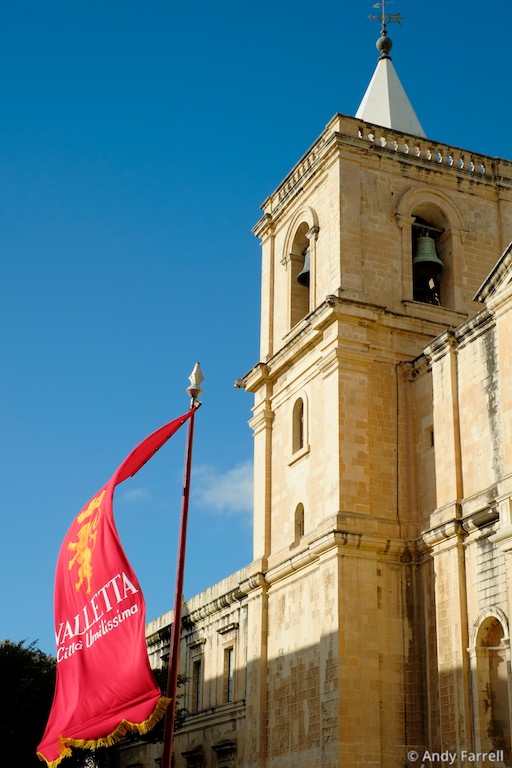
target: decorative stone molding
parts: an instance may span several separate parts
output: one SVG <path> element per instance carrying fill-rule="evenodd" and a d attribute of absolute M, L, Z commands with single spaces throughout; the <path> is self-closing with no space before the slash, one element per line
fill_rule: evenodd
<path fill-rule="evenodd" d="M 185 760 L 188 768 L 203 768 L 204 764 L 204 751 L 202 746 L 198 746 L 190 750 L 185 751 L 181 753 Z"/>
<path fill-rule="evenodd" d="M 216 614 L 233 605 L 238 603 L 252 591 L 266 585 L 265 575 L 261 572 L 256 572 L 245 579 L 237 586 L 198 608 L 192 610 L 183 617 L 183 625 L 190 629 L 198 622 Z M 229 625 L 228 629 L 231 629 L 233 625 Z"/>
<path fill-rule="evenodd" d="M 170 624 L 169 624 L 150 635 L 146 636 L 146 641 L 147 645 L 157 645 L 158 643 L 167 644 L 170 638 L 171 633 Z"/>
<path fill-rule="evenodd" d="M 289 226 L 280 262 L 286 269 L 289 262 L 295 260 L 303 261 L 303 254 L 293 252 L 292 248 L 298 228 L 304 223 L 308 225 L 308 230 L 305 234 L 308 241 L 313 244 L 316 243 L 320 229 L 318 222 L 318 217 L 316 211 L 309 206 L 304 206 L 296 212 Z"/>
<path fill-rule="evenodd" d="M 232 622 L 228 624 L 221 627 L 217 629 L 218 634 L 224 635 L 231 631 L 238 630 L 239 626 L 239 622 Z"/>
<path fill-rule="evenodd" d="M 187 615 L 187 623 L 194 624 L 199 621 L 217 613 L 239 601 L 244 596 L 240 589 L 237 587 L 195 610 Z"/>
<path fill-rule="evenodd" d="M 499 519 L 499 515 L 496 505 L 487 507 L 484 509 L 479 509 L 464 517 L 461 523 L 465 531 L 472 533 L 475 531 L 487 526 Z"/>
<path fill-rule="evenodd" d="M 262 408 L 261 406 L 255 411 L 255 415 L 249 420 L 249 425 L 253 431 L 253 435 L 256 435 L 265 430 L 272 427 L 275 416 L 273 411 L 268 403 L 264 403 Z"/>
<path fill-rule="evenodd" d="M 227 768 L 232 768 L 236 765 L 237 745 L 236 740 L 231 740 L 227 739 L 212 745 L 212 750 L 216 753 L 218 764 L 219 766 L 221 764 Z"/>
<path fill-rule="evenodd" d="M 470 631 L 469 646 L 468 651 L 475 651 L 477 638 L 479 630 L 484 621 L 489 618 L 498 620 L 502 626 L 504 631 L 503 644 L 507 648 L 510 644 L 510 635 L 508 619 L 504 611 L 497 607 L 493 607 L 489 608 L 486 608 L 481 612 L 473 623 Z"/>
<path fill-rule="evenodd" d="M 314 177 L 318 177 L 323 166 L 335 153 L 345 151 L 347 146 L 372 151 L 382 155 L 401 155 L 401 161 L 433 170 L 438 168 L 453 174 L 457 177 L 471 179 L 476 182 L 486 183 L 490 180 L 508 188 L 512 185 L 512 163 L 437 142 L 367 123 L 356 118 L 337 114 L 331 120 L 321 135 L 306 154 L 294 167 L 277 188 L 262 204 L 264 214 L 252 230 L 260 238 L 264 237 L 270 225 L 274 223 L 293 198 L 297 196 Z M 451 224 L 457 230 L 465 231 L 465 225 L 452 219 Z"/>
<path fill-rule="evenodd" d="M 425 559 L 425 556 L 430 556 L 432 552 L 431 548 L 421 536 L 420 538 L 413 540 L 407 542 L 407 549 L 410 558 L 410 562 L 415 563 Z"/>
<path fill-rule="evenodd" d="M 267 364 L 263 362 L 259 362 L 243 377 L 235 381 L 235 388 L 243 388 L 247 391 L 255 391 L 263 384 L 269 382 L 269 373 Z"/>
<path fill-rule="evenodd" d="M 315 225 L 310 228 L 306 234 L 307 238 L 311 241 L 312 240 L 317 240 L 320 229 L 319 225 Z"/>
<path fill-rule="evenodd" d="M 412 227 L 415 221 L 415 217 L 401 213 L 397 211 L 394 215 L 394 218 L 398 226 L 401 230 L 407 227 Z"/>
<path fill-rule="evenodd" d="M 507 247 L 502 256 L 488 276 L 473 299 L 484 302 L 488 300 L 496 291 L 500 289 L 504 281 L 506 281 L 512 269 L 512 244 Z"/>
<path fill-rule="evenodd" d="M 462 243 L 464 238 L 467 234 L 467 228 L 466 223 L 463 219 L 461 211 L 454 205 L 453 201 L 448 195 L 441 191 L 428 186 L 417 186 L 409 189 L 401 196 L 397 206 L 395 216 L 400 226 L 404 226 L 409 219 L 412 225 L 414 221 L 413 213 L 419 206 L 427 204 L 434 207 L 442 213 L 449 226 L 449 230 L 452 236 L 457 236 Z"/>
<path fill-rule="evenodd" d="M 490 178 L 495 178 L 495 172 L 493 158 L 467 151 L 462 149 L 416 137 L 364 122 L 360 122 L 358 128 L 358 138 L 364 143 L 373 145 L 376 149 L 385 150 L 394 154 L 400 154 L 412 161 L 416 160 L 422 164 L 433 166 L 441 166 L 445 169 L 453 169 L 454 173 L 466 175 L 486 181 Z"/>
<path fill-rule="evenodd" d="M 495 318 L 486 307 L 475 316 L 467 320 L 459 327 L 454 332 L 454 336 L 462 349 L 466 344 L 470 343 L 475 339 L 492 329 L 495 324 Z"/>
<path fill-rule="evenodd" d="M 257 589 L 267 586 L 267 582 L 265 576 L 266 575 L 262 572 L 255 573 L 246 580 L 240 584 L 240 590 L 244 596 Z"/>
<path fill-rule="evenodd" d="M 415 366 L 415 361 L 411 362 L 407 361 L 403 361 L 398 364 L 397 369 L 401 376 L 404 381 L 411 382 L 415 380 L 420 374 L 420 370 Z"/>
<path fill-rule="evenodd" d="M 451 331 L 446 331 L 440 335 L 424 348 L 424 354 L 431 363 L 439 361 L 448 354 L 451 350 L 456 349 L 458 342 L 453 332 Z"/>
<path fill-rule="evenodd" d="M 407 542 L 403 540 L 393 539 L 372 534 L 345 530 L 330 530 L 321 533 L 315 538 L 309 536 L 309 541 L 301 551 L 288 557 L 284 557 L 281 561 L 270 567 L 265 576 L 267 583 L 271 585 L 318 560 L 326 553 L 330 551 L 346 549 L 368 557 L 379 556 L 399 560 L 407 548 Z"/>
<path fill-rule="evenodd" d="M 252 230 L 255 236 L 263 240 L 269 233 L 273 231 L 273 221 L 272 217 L 270 213 L 265 213 Z"/>
<path fill-rule="evenodd" d="M 505 552 L 512 552 L 512 498 L 509 496 L 499 500 L 498 505 L 500 523 L 495 533 L 490 536 L 489 539 L 493 544 L 497 544 Z"/>
<path fill-rule="evenodd" d="M 452 519 L 422 534 L 423 539 L 428 547 L 433 549 L 438 545 L 446 542 L 450 540 L 460 539 L 464 539 L 467 534 L 466 534 L 459 519 Z"/>
<path fill-rule="evenodd" d="M 198 649 L 205 645 L 207 641 L 206 638 L 203 637 L 196 640 L 191 641 L 188 645 L 190 649 L 198 648 L 196 649 Z"/>

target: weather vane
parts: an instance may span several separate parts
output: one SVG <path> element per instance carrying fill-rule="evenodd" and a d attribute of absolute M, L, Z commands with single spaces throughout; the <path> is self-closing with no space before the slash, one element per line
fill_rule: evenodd
<path fill-rule="evenodd" d="M 396 13 L 390 13 L 386 11 L 386 0 L 380 0 L 380 2 L 375 3 L 372 7 L 375 9 L 380 9 L 380 14 L 376 15 L 370 15 L 368 19 L 375 19 L 381 21 L 382 31 L 385 35 L 387 23 L 397 23 L 400 25 L 402 20 L 405 20 L 405 17 L 401 16 L 400 12 Z M 388 0 L 387 4 L 393 4 L 395 0 Z"/>

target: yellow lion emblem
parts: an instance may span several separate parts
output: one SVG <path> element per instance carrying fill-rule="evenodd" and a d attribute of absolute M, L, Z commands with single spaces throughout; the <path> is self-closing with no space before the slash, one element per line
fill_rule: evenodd
<path fill-rule="evenodd" d="M 91 593 L 91 580 L 93 571 L 92 566 L 92 555 L 96 542 L 97 533 L 96 529 L 98 525 L 101 514 L 101 505 L 105 492 L 103 490 L 97 497 L 93 498 L 85 508 L 80 512 L 76 519 L 80 524 L 87 520 L 79 530 L 75 541 L 68 542 L 68 550 L 76 553 L 68 563 L 68 569 L 71 570 L 76 564 L 78 567 L 78 581 L 74 584 L 77 591 L 81 588 L 85 581 L 87 581 L 87 594 Z"/>

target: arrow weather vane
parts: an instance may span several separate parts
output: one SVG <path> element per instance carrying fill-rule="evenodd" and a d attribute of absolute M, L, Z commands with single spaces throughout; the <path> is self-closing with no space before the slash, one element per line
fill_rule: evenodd
<path fill-rule="evenodd" d="M 387 24 L 392 23 L 397 23 L 400 25 L 402 20 L 405 20 L 405 17 L 401 16 L 400 12 L 396 13 L 390 13 L 386 11 L 386 0 L 380 0 L 380 2 L 375 3 L 372 8 L 381 10 L 380 14 L 367 16 L 370 19 L 380 20 L 382 28 L 382 33 L 385 34 Z M 395 0 L 387 0 L 387 4 L 393 4 Z"/>

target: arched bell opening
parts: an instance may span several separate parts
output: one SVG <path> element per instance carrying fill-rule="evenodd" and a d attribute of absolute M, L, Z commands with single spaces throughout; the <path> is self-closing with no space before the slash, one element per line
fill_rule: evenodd
<path fill-rule="evenodd" d="M 412 188 L 403 195 L 398 202 L 396 212 L 397 220 L 404 234 L 402 241 L 403 271 L 403 296 L 405 301 L 415 301 L 435 305 L 461 312 L 465 311 L 467 294 L 463 280 L 465 267 L 463 242 L 464 234 L 470 228 L 449 194 L 425 186 Z M 427 236 L 433 240 L 434 250 L 430 242 L 424 240 L 418 254 L 418 238 Z"/>
<path fill-rule="evenodd" d="M 290 278 L 291 282 L 290 311 L 290 326 L 292 327 L 302 319 L 310 311 L 310 282 L 311 284 L 310 244 L 307 235 L 310 229 L 308 223 L 304 222 L 299 225 L 296 231 L 293 241 L 290 255 L 291 273 Z"/>
<path fill-rule="evenodd" d="M 444 270 L 444 264 L 438 253 L 437 242 L 443 234 L 444 230 L 430 223 L 420 216 L 416 216 L 412 228 L 412 257 L 413 279 L 413 297 L 415 301 L 441 306 L 442 302 L 442 274 Z"/>

